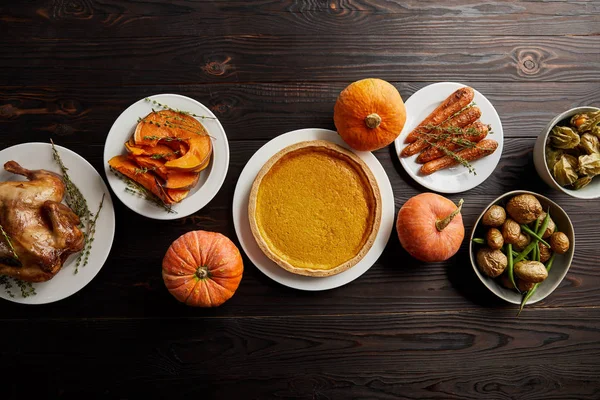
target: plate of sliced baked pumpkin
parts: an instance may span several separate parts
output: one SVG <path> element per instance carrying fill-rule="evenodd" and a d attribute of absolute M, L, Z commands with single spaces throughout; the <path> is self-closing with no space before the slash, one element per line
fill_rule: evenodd
<path fill-rule="evenodd" d="M 166 220 L 184 217 L 201 209 L 216 195 L 223 183 L 228 169 L 229 159 L 229 149 L 225 131 L 216 117 L 207 107 L 189 97 L 173 94 L 160 94 L 139 100 L 128 108 L 117 118 L 108 135 L 104 151 L 105 168 L 109 184 L 119 199 L 132 210 L 149 218 Z"/>

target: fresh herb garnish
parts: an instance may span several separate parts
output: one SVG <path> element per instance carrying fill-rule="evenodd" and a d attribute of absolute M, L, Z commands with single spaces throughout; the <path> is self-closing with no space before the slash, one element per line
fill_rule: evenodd
<path fill-rule="evenodd" d="M 71 180 L 68 174 L 68 170 L 63 163 L 53 142 L 51 141 L 54 159 L 58 164 L 61 170 L 66 189 L 66 193 L 65 200 L 67 204 L 80 219 L 79 227 L 82 231 L 84 236 L 84 246 L 77 258 L 75 264 L 75 269 L 74 273 L 77 274 L 81 263 L 85 266 L 91 249 L 91 245 L 95 231 L 95 222 L 102 207 L 104 199 L 104 193 L 100 205 L 96 215 L 89 210 L 86 199 L 78 188 Z"/>
<path fill-rule="evenodd" d="M 9 236 L 3 228 L 1 224 L 0 226 L 0 230 L 5 240 L 10 248 L 14 258 L 17 260 L 19 260 L 18 254 L 16 252 L 11 240 Z"/>
<path fill-rule="evenodd" d="M 145 98 L 144 100 L 162 108 L 167 110 L 174 111 L 174 112 L 204 119 L 216 119 L 215 117 L 211 117 L 200 115 L 195 114 L 190 112 L 172 108 L 167 105 L 161 103 L 156 101 L 149 98 Z"/>
<path fill-rule="evenodd" d="M 115 170 L 115 169 L 111 167 L 111 170 L 115 176 L 124 182 L 127 186 L 125 189 L 126 192 L 132 194 L 149 201 L 161 208 L 165 210 L 169 213 L 177 213 L 171 206 L 166 204 L 157 196 L 152 193 L 144 187 L 133 180 Z"/>

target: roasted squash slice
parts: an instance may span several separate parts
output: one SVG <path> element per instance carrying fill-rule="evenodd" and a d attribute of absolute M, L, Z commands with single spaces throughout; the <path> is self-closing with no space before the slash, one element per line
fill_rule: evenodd
<path fill-rule="evenodd" d="M 173 203 L 177 203 L 181 201 L 186 198 L 189 193 L 189 190 L 175 189 L 166 189 L 167 196 L 168 196 L 172 204 Z"/>
<path fill-rule="evenodd" d="M 136 163 L 141 168 L 154 173 L 166 181 L 163 186 L 170 189 L 191 189 L 197 184 L 199 177 L 199 172 L 188 172 L 169 169 L 164 166 L 164 161 L 145 156 L 130 156 Z"/>
<path fill-rule="evenodd" d="M 124 155 L 119 155 L 109 159 L 109 165 L 114 169 L 120 173 L 136 182 L 161 199 L 166 204 L 171 204 L 175 202 L 171 196 L 167 194 L 167 192 L 154 174 L 142 171 L 131 159 Z"/>
<path fill-rule="evenodd" d="M 148 156 L 153 157 L 158 159 L 171 160 L 181 157 L 179 150 L 174 150 L 170 147 L 162 144 L 158 144 L 154 147 L 146 146 L 139 146 L 126 141 L 125 146 L 129 153 L 134 156 Z"/>
<path fill-rule="evenodd" d="M 201 136 L 209 136 L 201 123 L 189 115 L 169 110 L 163 110 L 150 113 L 138 123 L 134 136 L 134 141 L 136 145 L 155 146 L 159 140 L 168 140 L 175 141 L 188 139 Z"/>
<path fill-rule="evenodd" d="M 203 165 L 209 159 L 212 152 L 212 143 L 209 136 L 199 136 L 188 140 L 189 148 L 186 154 L 176 159 L 166 162 L 165 165 L 167 168 L 176 169 L 182 171 L 193 171 Z"/>

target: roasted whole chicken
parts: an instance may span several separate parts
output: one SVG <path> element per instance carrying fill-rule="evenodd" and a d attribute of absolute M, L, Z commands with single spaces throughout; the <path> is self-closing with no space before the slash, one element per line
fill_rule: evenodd
<path fill-rule="evenodd" d="M 80 222 L 79 217 L 67 206 L 61 203 L 65 194 L 65 185 L 60 175 L 44 170 L 27 170 L 14 161 L 9 161 L 4 166 L 6 171 L 25 176 L 29 181 L 10 181 L 0 182 L 0 223 L 6 235 L 0 233 L 0 275 L 5 275 L 31 282 L 40 282 L 49 280 L 58 272 L 69 255 L 81 251 L 84 245 L 84 235 L 78 227 Z"/>

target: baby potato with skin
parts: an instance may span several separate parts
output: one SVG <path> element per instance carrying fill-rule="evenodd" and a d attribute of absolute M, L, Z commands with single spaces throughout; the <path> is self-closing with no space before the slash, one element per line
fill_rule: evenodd
<path fill-rule="evenodd" d="M 506 213 L 503 207 L 496 205 L 492 205 L 485 213 L 482 218 L 482 224 L 487 226 L 494 227 L 499 227 L 503 225 L 506 219 Z"/>
<path fill-rule="evenodd" d="M 531 241 L 531 237 L 527 234 L 521 233 L 519 236 L 518 240 L 513 244 L 515 251 L 519 251 L 519 252 L 525 249 L 530 242 Z"/>
<path fill-rule="evenodd" d="M 513 245 L 518 242 L 521 234 L 521 228 L 519 224 L 508 217 L 502 226 L 502 234 L 505 243 L 509 243 Z"/>
<path fill-rule="evenodd" d="M 532 289 L 535 285 L 535 283 L 531 282 L 527 282 L 520 279 L 518 279 L 516 283 L 518 288 L 521 293 L 526 292 Z"/>
<path fill-rule="evenodd" d="M 544 244 L 540 242 L 538 242 L 538 246 L 540 254 L 540 262 L 544 263 L 550 259 L 552 255 L 552 251 L 549 247 Z"/>
<path fill-rule="evenodd" d="M 497 277 L 503 273 L 506 268 L 508 261 L 506 255 L 499 250 L 494 250 L 488 247 L 484 247 L 479 250 L 477 254 L 477 263 L 481 271 L 488 276 L 493 278 Z"/>
<path fill-rule="evenodd" d="M 538 283 L 543 281 L 547 278 L 548 274 L 545 266 L 541 262 L 533 261 L 520 261 L 514 265 L 514 272 L 517 277 L 521 280 L 527 282 Z"/>
<path fill-rule="evenodd" d="M 552 218 L 549 218 L 549 220 L 547 228 L 545 232 L 543 233 L 542 238 L 546 239 L 547 238 L 551 236 L 555 231 L 556 230 L 556 226 Z M 540 227 L 542 225 L 544 220 L 546 217 L 547 213 L 543 211 L 537 219 L 539 223 Z"/>
<path fill-rule="evenodd" d="M 504 240 L 501 232 L 496 228 L 490 228 L 487 233 L 486 238 L 487 243 L 490 248 L 494 250 L 498 250 L 501 249 L 504 244 Z"/>
<path fill-rule="evenodd" d="M 506 211 L 510 217 L 520 224 L 528 224 L 534 221 L 543 211 L 541 204 L 537 198 L 530 194 L 523 194 L 512 197 L 506 205 Z"/>
<path fill-rule="evenodd" d="M 549 244 L 551 245 L 551 249 L 558 254 L 564 254 L 569 250 L 570 244 L 569 240 L 566 234 L 562 232 L 554 232 L 550 237 Z"/>

